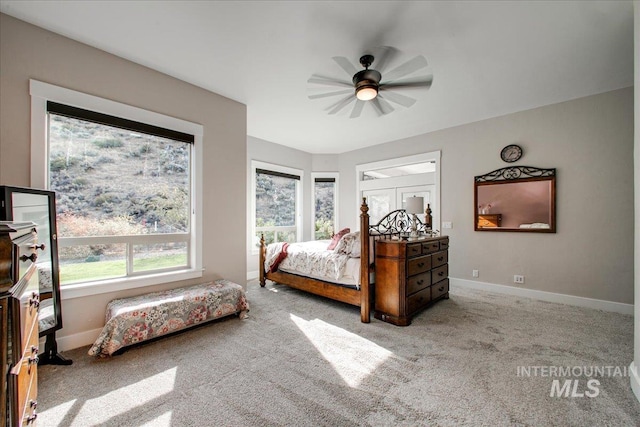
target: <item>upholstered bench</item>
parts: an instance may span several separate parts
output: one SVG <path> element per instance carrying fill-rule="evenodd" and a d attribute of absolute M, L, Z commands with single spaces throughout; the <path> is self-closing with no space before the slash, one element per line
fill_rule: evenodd
<path fill-rule="evenodd" d="M 205 322 L 237 313 L 242 320 L 250 308 L 244 290 L 240 285 L 223 279 L 214 282 L 164 291 L 155 292 L 133 297 L 112 300 L 107 306 L 105 326 L 88 353 L 93 356 L 102 356 L 111 355 L 121 348 L 188 328 Z"/>

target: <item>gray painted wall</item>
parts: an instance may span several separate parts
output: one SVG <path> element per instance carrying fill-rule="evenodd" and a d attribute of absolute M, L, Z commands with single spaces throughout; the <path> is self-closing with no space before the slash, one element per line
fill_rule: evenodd
<path fill-rule="evenodd" d="M 340 155 L 340 214 L 342 226 L 357 226 L 355 168 L 358 164 L 441 150 L 441 221 L 453 221 L 453 228 L 447 232 L 451 239 L 449 264 L 451 277 L 512 286 L 514 273 L 525 275 L 525 288 L 624 303 L 633 304 L 634 228 L 633 205 L 633 87 L 495 118 L 346 153 Z M 512 142 L 523 146 L 524 156 L 514 164 L 557 169 L 557 234 L 475 232 L 473 226 L 473 177 L 505 166 L 499 155 L 501 149 Z M 472 269 L 479 269 L 479 279 L 472 278 Z"/>
<path fill-rule="evenodd" d="M 63 299 L 63 328 L 57 336 L 61 337 L 101 328 L 104 323 L 105 305 L 113 298 L 139 294 L 149 291 L 172 288 L 223 277 L 244 284 L 246 275 L 245 243 L 243 238 L 246 228 L 246 199 L 237 195 L 246 193 L 246 106 L 205 90 L 99 50 L 55 34 L 0 13 L 0 183 L 8 185 L 30 186 L 30 110 L 29 79 L 31 78 L 197 123 L 204 126 L 204 148 L 203 249 L 204 278 L 202 279 L 73 299 Z"/>

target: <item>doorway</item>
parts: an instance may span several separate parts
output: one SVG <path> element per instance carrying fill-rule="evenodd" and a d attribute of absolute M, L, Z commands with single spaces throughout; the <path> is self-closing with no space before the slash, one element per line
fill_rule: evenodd
<path fill-rule="evenodd" d="M 440 195 L 440 172 L 439 167 L 440 151 L 365 164 L 357 166 L 357 189 L 360 201 L 365 196 L 369 208 L 370 224 L 375 224 L 387 214 L 393 210 L 405 208 L 405 201 L 407 197 L 416 196 L 424 198 L 425 210 L 428 203 L 432 211 L 433 229 L 440 229 L 440 210 L 439 205 Z M 424 213 L 418 216 L 424 222 Z"/>

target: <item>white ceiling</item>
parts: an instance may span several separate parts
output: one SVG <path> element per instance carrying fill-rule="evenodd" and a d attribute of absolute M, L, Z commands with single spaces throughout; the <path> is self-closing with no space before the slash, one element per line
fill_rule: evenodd
<path fill-rule="evenodd" d="M 633 85 L 633 6 L 631 1 L 453 1 L 443 2 L 416 1 L 254 1 L 0 1 L 0 11 L 248 105 L 248 135 L 313 153 L 338 153 L 458 125 Z M 434 79 L 432 88 L 402 92 L 418 100 L 410 109 L 398 105 L 395 112 L 379 118 L 368 104 L 360 118 L 349 119 L 350 107 L 331 117 L 325 110 L 336 98 L 309 100 L 310 86 L 307 80 L 314 73 L 349 80 L 349 76 L 331 59 L 335 56 L 346 56 L 356 65 L 361 55 L 376 46 L 391 46 L 399 50 L 394 63 L 399 65 L 417 55 L 425 56 Z"/>

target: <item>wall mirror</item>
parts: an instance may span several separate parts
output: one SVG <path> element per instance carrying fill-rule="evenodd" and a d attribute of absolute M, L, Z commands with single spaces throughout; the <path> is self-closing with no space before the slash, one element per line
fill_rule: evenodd
<path fill-rule="evenodd" d="M 556 195 L 556 169 L 543 169 L 525 166 L 514 166 L 496 170 L 487 174 L 475 177 L 474 208 L 474 230 L 479 231 L 499 231 L 522 232 L 556 233 L 556 225 L 555 203 Z"/>
<path fill-rule="evenodd" d="M 36 224 L 38 236 L 38 244 L 44 244 L 44 249 L 38 252 L 38 257 L 36 261 L 40 291 L 40 303 L 38 314 L 40 337 L 46 337 L 45 351 L 39 351 L 39 364 L 68 364 L 72 362 L 58 353 L 55 332 L 62 328 L 62 318 L 60 292 L 56 218 L 55 195 L 53 191 L 7 186 L 0 186 L 0 220 L 9 221 L 30 221 Z"/>

